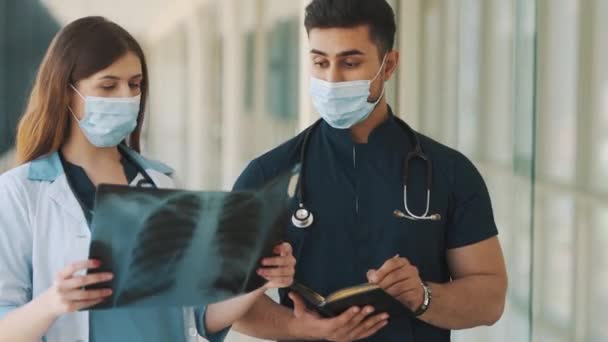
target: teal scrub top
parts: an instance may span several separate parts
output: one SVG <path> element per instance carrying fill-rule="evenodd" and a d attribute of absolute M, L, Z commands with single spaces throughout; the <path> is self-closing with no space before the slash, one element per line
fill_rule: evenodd
<path fill-rule="evenodd" d="M 391 113 L 390 117 L 372 132 L 366 144 L 354 143 L 349 130 L 335 129 L 322 121 L 311 134 L 303 164 L 305 204 L 314 216 L 314 224 L 308 229 L 297 228 L 290 222 L 285 227 L 286 241 L 292 244 L 297 262 L 295 280 L 325 296 L 339 289 L 367 282 L 367 270 L 380 268 L 384 262 L 397 254 L 408 259 L 418 270 L 423 281 L 446 284 L 451 278 L 446 256 L 448 250 L 471 245 L 496 236 L 497 232 L 489 194 L 481 174 L 465 155 L 418 133 L 422 149 L 432 162 L 433 183 L 431 188 L 430 213 L 442 215 L 441 221 L 413 221 L 395 217 L 392 213 L 397 209 L 404 211 L 403 175 L 405 158 L 414 148 L 411 137 Z M 251 162 L 236 183 L 235 190 L 256 188 L 294 167 L 299 161 L 304 135 L 301 134 Z M 377 342 L 450 342 L 450 331 L 429 325 L 422 321 L 411 317 L 399 317 L 390 320 L 389 324 L 375 335 L 363 341 Z M 414 214 L 421 215 L 426 210 L 426 165 L 417 159 L 410 164 L 408 183 L 408 206 Z M 280 290 L 281 303 L 289 308 L 293 306 L 285 290 Z M 292 210 L 298 207 L 294 200 Z"/>

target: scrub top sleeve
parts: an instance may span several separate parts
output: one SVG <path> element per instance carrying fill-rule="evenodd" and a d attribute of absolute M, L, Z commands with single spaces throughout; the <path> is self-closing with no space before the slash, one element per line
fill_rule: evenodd
<path fill-rule="evenodd" d="M 6 174 L 0 177 L 0 297 L 0 319 L 12 310 L 24 305 L 31 300 L 31 277 L 32 273 L 31 266 L 32 238 L 28 221 L 28 203 L 24 189 L 17 180 Z"/>
<path fill-rule="evenodd" d="M 454 181 L 452 195 L 453 201 L 453 209 L 447 232 L 447 249 L 453 249 L 458 248 L 478 243 L 498 235 L 498 232 L 495 221 L 491 201 L 487 187 L 480 173 L 468 158 L 460 154 L 456 163 L 453 177 Z"/>
<path fill-rule="evenodd" d="M 246 169 L 242 173 L 237 180 L 233 188 L 233 191 L 237 191 L 254 190 L 259 188 L 263 186 L 265 181 L 263 171 L 258 161 L 254 160 L 255 161 L 250 162 Z"/>
<path fill-rule="evenodd" d="M 195 315 L 196 325 L 198 332 L 200 336 L 206 339 L 210 342 L 220 342 L 224 341 L 231 328 L 232 327 L 228 327 L 221 331 L 211 335 L 208 334 L 205 324 L 205 319 L 207 311 L 207 306 L 202 306 L 204 307 L 199 307 L 195 309 Z"/>

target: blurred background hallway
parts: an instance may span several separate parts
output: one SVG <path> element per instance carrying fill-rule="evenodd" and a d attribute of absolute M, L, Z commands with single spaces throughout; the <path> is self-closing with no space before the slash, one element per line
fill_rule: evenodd
<path fill-rule="evenodd" d="M 397 48 L 402 52 L 401 68 L 389 87 L 388 97 L 395 111 L 414 128 L 466 154 L 477 164 L 489 185 L 510 275 L 510 286 L 506 314 L 496 326 L 454 333 L 454 341 L 608 342 L 608 164 L 608 0 L 392 0 L 399 28 Z M 181 187 L 192 189 L 229 189 L 249 160 L 289 138 L 317 119 L 308 98 L 308 44 L 302 22 L 306 0 L 0 0 L 0 172 L 14 165 L 13 148 L 16 127 L 42 56 L 54 34 L 65 24 L 81 16 L 102 15 L 131 31 L 145 47 L 150 70 L 151 94 L 143 142 L 145 154 L 174 166 Z M 233 332 L 227 341 L 253 341 Z"/>

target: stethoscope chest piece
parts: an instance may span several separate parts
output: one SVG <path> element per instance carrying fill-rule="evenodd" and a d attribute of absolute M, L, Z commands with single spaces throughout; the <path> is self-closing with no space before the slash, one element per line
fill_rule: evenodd
<path fill-rule="evenodd" d="M 292 222 L 294 226 L 298 228 L 305 229 L 311 227 L 314 222 L 314 215 L 307 209 L 301 204 L 300 204 L 299 208 L 295 210 L 294 214 L 292 216 Z"/>

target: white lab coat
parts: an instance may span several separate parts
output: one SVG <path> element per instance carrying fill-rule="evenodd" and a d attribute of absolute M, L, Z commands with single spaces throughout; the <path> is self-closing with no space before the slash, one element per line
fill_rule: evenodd
<path fill-rule="evenodd" d="M 0 319 L 12 310 L 25 304 L 51 287 L 57 273 L 73 262 L 87 259 L 91 236 L 83 211 L 68 185 L 58 154 L 54 154 L 21 166 L 0 175 Z M 45 335 L 46 342 L 89 341 L 89 312 L 78 312 L 61 316 Z M 145 159 L 133 151 L 127 150 L 132 160 L 145 170 L 159 188 L 173 188 L 174 184 L 170 176 L 172 170 L 160 163 Z M 184 309 L 185 335 L 193 341 L 197 341 L 193 309 Z M 140 174 L 132 184 L 136 184 L 142 178 Z"/>

